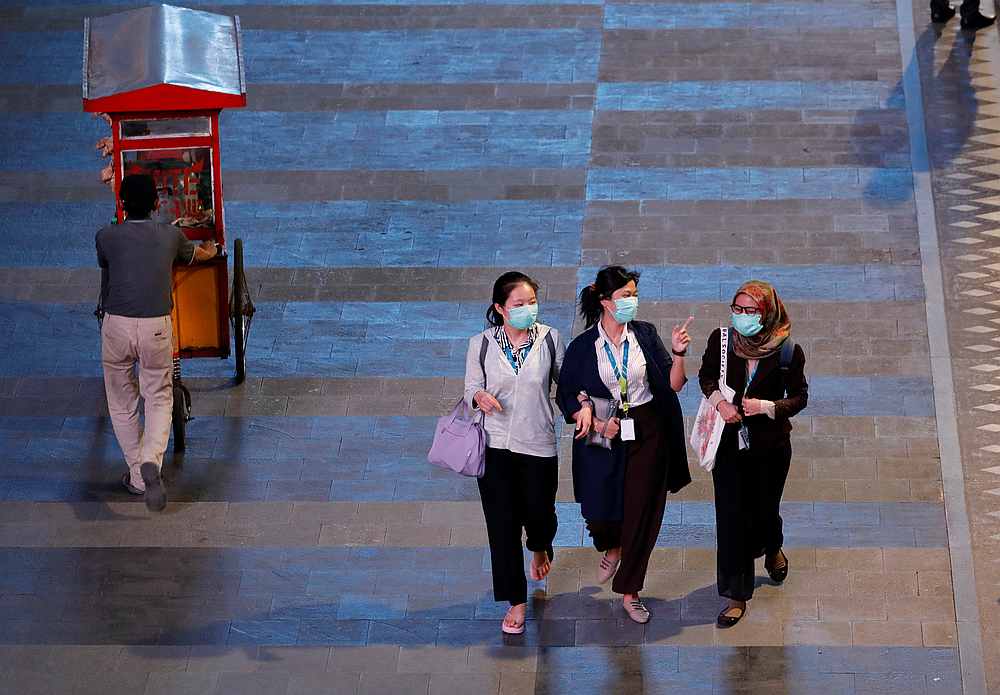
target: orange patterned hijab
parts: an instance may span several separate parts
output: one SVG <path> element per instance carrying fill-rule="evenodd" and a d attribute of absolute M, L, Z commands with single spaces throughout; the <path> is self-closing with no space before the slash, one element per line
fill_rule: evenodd
<path fill-rule="evenodd" d="M 756 336 L 745 337 L 733 330 L 733 344 L 735 353 L 741 358 L 758 360 L 766 357 L 778 350 L 790 334 L 791 324 L 783 304 L 773 286 L 765 281 L 752 280 L 743 284 L 734 295 L 733 302 L 738 294 L 746 294 L 755 300 L 762 310 L 761 319 L 764 328 Z"/>

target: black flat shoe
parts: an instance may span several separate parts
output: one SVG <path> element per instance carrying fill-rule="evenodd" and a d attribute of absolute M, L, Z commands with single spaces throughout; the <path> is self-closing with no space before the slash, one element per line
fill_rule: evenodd
<path fill-rule="evenodd" d="M 783 582 L 788 575 L 789 563 L 787 557 L 780 548 L 779 551 L 772 557 L 767 557 L 764 564 L 766 570 L 772 581 L 779 584 Z"/>
<path fill-rule="evenodd" d="M 974 31 L 991 26 L 995 21 L 996 17 L 986 17 L 977 11 L 966 14 L 964 12 L 961 19 L 961 27 L 963 30 Z"/>
<path fill-rule="evenodd" d="M 746 613 L 746 603 L 745 603 L 738 616 L 730 616 L 726 615 L 727 612 L 737 607 L 734 606 L 728 606 L 717 616 L 717 626 L 721 628 L 730 628 L 736 625 Z"/>
<path fill-rule="evenodd" d="M 932 23 L 945 23 L 955 16 L 956 10 L 947 2 L 932 1 L 930 6 Z"/>

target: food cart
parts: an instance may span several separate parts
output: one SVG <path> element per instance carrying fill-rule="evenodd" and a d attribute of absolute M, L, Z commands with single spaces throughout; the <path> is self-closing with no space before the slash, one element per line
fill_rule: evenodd
<path fill-rule="evenodd" d="M 219 130 L 220 110 L 247 105 L 239 18 L 165 5 L 158 5 L 84 20 L 83 110 L 102 115 L 110 124 L 113 133 L 98 146 L 113 158 L 106 175 L 114 191 L 117 222 L 125 221 L 118 190 L 125 174 L 144 173 L 154 177 L 160 199 L 157 220 L 178 225 L 192 241 L 213 240 L 223 252 L 206 263 L 175 266 L 173 273 L 174 385 L 174 449 L 184 449 L 184 425 L 191 415 L 191 397 L 180 376 L 181 358 L 229 357 L 231 325 L 237 384 L 245 379 L 247 337 L 254 310 L 244 273 L 242 239 L 235 239 L 231 254 L 225 253 L 226 243 Z M 233 258 L 231 292 L 227 257 Z"/>

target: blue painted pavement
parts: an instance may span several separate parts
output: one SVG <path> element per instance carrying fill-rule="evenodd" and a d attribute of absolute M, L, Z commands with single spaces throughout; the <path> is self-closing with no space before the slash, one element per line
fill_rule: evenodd
<path fill-rule="evenodd" d="M 876 264 L 862 265 L 814 265 L 806 266 L 762 265 L 738 266 L 734 265 L 698 266 L 677 264 L 658 267 L 638 267 L 642 274 L 640 281 L 640 297 L 651 300 L 728 301 L 739 285 L 751 279 L 764 279 L 775 285 L 785 300 L 864 301 L 919 300 L 924 296 L 920 266 Z M 592 282 L 598 267 L 581 267 L 577 272 L 578 291 Z"/>
<path fill-rule="evenodd" d="M 344 201 L 280 204 L 228 201 L 225 210 L 228 236 L 245 238 L 245 260 L 250 267 L 310 267 L 517 266 L 521 267 L 576 266 L 580 260 L 580 237 L 585 203 L 581 201 L 501 201 L 486 200 L 460 203 L 438 203 L 426 201 Z M 109 189 L 107 203 L 0 203 L 0 254 L 6 267 L 95 267 L 94 235 L 98 229 L 111 221 L 114 213 Z"/>
<path fill-rule="evenodd" d="M 360 111 L 308 113 L 264 112 L 232 110 L 224 113 L 220 130 L 226 169 L 287 171 L 292 170 L 394 169 L 423 170 L 478 168 L 582 168 L 588 163 L 591 143 L 591 111 Z M 39 113 L 27 118 L 21 113 L 0 117 L 0 170 L 99 170 L 104 164 L 93 148 L 98 139 L 111 133 L 104 123 L 87 114 Z M 62 143 L 58 149 L 51 146 L 53 140 Z"/>
<path fill-rule="evenodd" d="M 627 3 L 608 3 L 605 8 L 605 29 L 675 29 L 758 28 L 776 30 L 787 28 L 821 29 L 880 28 L 895 28 L 896 18 L 891 7 L 849 1 L 830 4 L 811 2 L 768 2 L 765 6 L 755 2 Z"/>

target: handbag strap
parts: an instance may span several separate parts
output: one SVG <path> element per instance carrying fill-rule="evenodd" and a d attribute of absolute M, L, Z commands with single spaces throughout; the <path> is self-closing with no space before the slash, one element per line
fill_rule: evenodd
<path fill-rule="evenodd" d="M 466 401 L 465 398 L 461 398 L 453 409 L 451 415 L 451 420 L 453 423 L 456 419 L 460 419 L 464 421 L 470 421 L 475 420 L 479 413 L 472 409 Z"/>
<path fill-rule="evenodd" d="M 485 362 L 488 349 L 488 339 L 486 335 L 483 335 L 479 356 L 479 361 L 483 374 L 484 384 L 483 389 L 486 390 L 487 376 L 485 366 Z"/>
<path fill-rule="evenodd" d="M 545 335 L 545 341 L 550 357 L 550 368 L 549 372 L 550 382 L 550 387 L 552 382 L 558 382 L 559 375 L 556 365 L 556 350 L 551 330 L 548 330 Z"/>
<path fill-rule="evenodd" d="M 720 384 L 726 384 L 728 365 L 729 327 L 720 327 Z"/>

